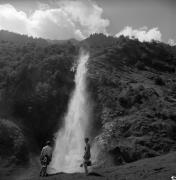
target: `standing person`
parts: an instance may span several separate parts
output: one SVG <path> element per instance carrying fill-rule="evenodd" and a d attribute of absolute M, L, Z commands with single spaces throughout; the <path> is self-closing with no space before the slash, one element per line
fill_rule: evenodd
<path fill-rule="evenodd" d="M 51 143 L 52 142 L 48 141 L 46 142 L 46 146 L 43 147 L 41 152 L 40 159 L 42 167 L 40 172 L 40 176 L 47 176 L 47 167 L 49 164 L 51 160 L 52 156 L 52 150 Z"/>
<path fill-rule="evenodd" d="M 89 138 L 85 138 L 85 152 L 83 158 L 84 158 L 83 165 L 85 170 L 85 174 L 88 175 L 88 170 L 87 166 L 89 166 L 91 162 L 90 163 L 91 152 L 90 154 L 90 149 Z"/>

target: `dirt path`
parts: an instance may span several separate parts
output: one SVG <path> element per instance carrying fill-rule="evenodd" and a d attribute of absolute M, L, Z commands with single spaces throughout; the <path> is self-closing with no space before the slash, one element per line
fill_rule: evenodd
<path fill-rule="evenodd" d="M 13 175 L 14 176 L 6 176 L 8 177 L 1 179 L 4 180 L 43 180 L 41 179 L 48 180 L 171 180 L 171 176 L 176 176 L 176 152 L 166 155 L 162 156 L 148 159 L 144 159 L 133 163 L 131 163 L 121 166 L 110 167 L 105 169 L 94 169 L 94 174 L 93 172 L 88 176 L 86 176 L 82 173 L 74 173 L 72 174 L 60 173 L 43 178 L 39 177 L 39 169 L 40 169 L 39 165 L 38 158 L 33 158 L 33 160 L 31 160 L 31 166 L 27 167 L 28 168 L 23 167 L 19 168 Z M 103 176 L 98 176 L 101 175 Z"/>
<path fill-rule="evenodd" d="M 43 177 L 39 177 L 40 165 L 39 158 L 37 157 L 33 157 L 31 160 L 29 165 L 25 167 L 19 167 L 14 171 L 13 171 L 9 169 L 9 171 L 6 175 L 6 177 L 4 176 L 2 180 L 38 180 L 42 179 L 53 180 L 77 180 L 81 179 L 90 180 L 97 180 L 102 179 L 100 180 L 105 180 L 108 178 L 104 177 L 98 173 L 92 172 L 88 175 L 90 176 L 85 176 L 85 174 L 81 173 L 74 173 L 70 174 L 66 173 L 60 173 L 54 174 L 44 178 Z M 1 177 L 0 179 L 1 180 Z"/>

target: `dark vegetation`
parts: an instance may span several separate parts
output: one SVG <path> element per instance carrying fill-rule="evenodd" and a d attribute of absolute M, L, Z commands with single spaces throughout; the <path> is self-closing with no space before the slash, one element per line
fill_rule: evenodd
<path fill-rule="evenodd" d="M 6 163 L 9 165 L 12 163 L 17 163 L 15 164 L 23 163 L 27 161 L 28 161 L 28 153 L 24 135 L 23 134 L 20 128 L 12 122 L 5 119 L 1 119 L 0 122 L 0 144 L 1 146 L 0 151 L 0 155 L 6 159 Z"/>
<path fill-rule="evenodd" d="M 13 132 L 17 132 L 13 125 L 15 122 L 17 129 L 22 129 L 18 133 L 23 133 L 25 138 L 20 137 L 28 142 L 23 145 L 29 144 L 29 150 L 38 151 L 47 139 L 51 139 L 54 133 L 59 127 L 60 124 L 58 122 L 62 123 L 62 117 L 66 110 L 70 94 L 74 86 L 74 73 L 71 69 L 77 58 L 78 52 L 78 48 L 68 41 L 61 44 L 55 44 L 49 43 L 45 40 L 41 39 L 35 39 L 4 31 L 0 31 L 0 117 L 7 120 L 9 125 L 11 122 L 13 131 L 10 131 L 8 126 L 0 126 L 0 133 L 4 134 L 0 138 L 0 149 L 4 149 L 4 153 L 0 151 L 0 156 L 4 156 L 7 148 L 12 154 L 16 152 L 10 144 L 16 143 L 13 138 L 15 138 Z M 5 120 L 0 119 L 0 123 L 4 124 Z M 12 138 L 11 140 L 3 136 L 7 133 L 6 137 Z M 9 155 L 8 150 L 6 155 Z M 4 146 L 5 143 L 8 147 Z"/>
<path fill-rule="evenodd" d="M 94 103 L 92 133 L 95 138 L 94 143 L 98 145 L 101 150 L 99 155 L 100 159 L 99 163 L 102 165 L 122 164 L 144 158 L 156 156 L 167 153 L 176 149 L 176 78 L 175 74 L 176 64 L 176 48 L 160 42 L 144 42 L 142 43 L 135 39 L 131 40 L 122 36 L 118 38 L 108 37 L 102 34 L 95 34 L 86 39 L 81 42 L 73 41 L 49 41 L 41 39 L 35 39 L 0 30 L 0 136 L 0 157 L 15 157 L 16 161 L 20 162 L 19 153 L 28 155 L 28 151 L 35 151 L 39 150 L 45 141 L 51 138 L 62 122 L 62 118 L 67 108 L 69 98 L 74 86 L 74 72 L 70 70 L 76 63 L 80 45 L 86 48 L 90 51 L 91 56 L 89 60 L 87 80 L 88 84 L 88 90 Z M 5 149 L 12 150 L 18 154 L 12 154 Z M 3 138 L 6 133 L 7 139 Z M 25 162 L 27 157 L 22 158 Z"/>
<path fill-rule="evenodd" d="M 101 42 L 102 35 L 94 35 L 97 42 L 102 43 L 100 48 L 94 41 L 89 47 L 91 52 L 91 57 L 89 63 L 88 81 L 89 89 L 95 103 L 94 107 L 94 127 L 100 128 L 98 135 L 94 140 L 101 150 L 99 157 L 99 163 L 106 166 L 109 164 L 121 164 L 138 160 L 143 158 L 152 157 L 167 153 L 176 150 L 176 95 L 175 91 L 176 81 L 175 71 L 176 67 L 176 48 L 160 42 L 144 42 L 142 43 L 137 40 L 131 40 L 127 38 L 121 37 L 111 42 L 111 38 L 107 38 L 107 41 L 104 45 L 102 40 Z M 92 35 L 88 41 L 89 43 L 93 37 Z"/>

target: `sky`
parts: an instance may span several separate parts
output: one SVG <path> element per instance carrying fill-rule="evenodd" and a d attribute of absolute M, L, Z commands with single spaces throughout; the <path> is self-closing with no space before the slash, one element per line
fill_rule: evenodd
<path fill-rule="evenodd" d="M 48 39 L 56 39 L 60 40 L 74 38 L 80 40 L 85 38 L 94 33 L 103 33 L 108 35 L 112 35 L 117 37 L 121 35 L 138 38 L 141 41 L 149 41 L 154 40 L 168 42 L 174 44 L 176 40 L 176 0 L 0 0 L 0 29 L 3 29 L 35 37 L 40 37 Z"/>

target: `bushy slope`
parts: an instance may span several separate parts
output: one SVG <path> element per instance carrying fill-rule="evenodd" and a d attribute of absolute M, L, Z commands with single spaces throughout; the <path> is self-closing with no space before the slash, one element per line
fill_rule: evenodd
<path fill-rule="evenodd" d="M 26 35 L 21 35 L 16 33 L 8 32 L 10 31 L 0 30 L 0 39 L 1 43 L 10 42 L 19 46 L 21 46 L 29 43 L 36 44 L 40 46 L 43 46 L 44 47 L 48 45 L 48 44 L 47 40 L 41 38 L 37 38 L 29 37 Z"/>
<path fill-rule="evenodd" d="M 16 163 L 15 164 L 23 163 L 27 161 L 29 157 L 28 155 L 29 151 L 28 152 L 26 140 L 20 128 L 14 123 L 13 122 L 6 119 L 0 119 L 0 151 L 1 165 L 4 163 L 2 162 L 6 163 L 6 166 L 9 165 Z"/>
<path fill-rule="evenodd" d="M 52 139 L 54 132 L 58 129 L 60 124 L 62 121 L 62 117 L 66 110 L 70 94 L 74 86 L 74 73 L 71 69 L 78 55 L 78 48 L 70 42 L 66 42 L 58 44 L 52 44 L 43 39 L 35 39 L 4 31 L 0 31 L 0 117 L 4 118 L 5 117 L 18 121 L 18 124 L 22 125 L 27 136 L 33 139 L 40 148 L 44 144 L 47 139 Z"/>
<path fill-rule="evenodd" d="M 99 133 L 96 138 L 95 142 L 101 149 L 99 156 L 99 160 L 106 165 L 111 164 L 119 164 L 134 161 L 143 158 L 156 156 L 176 149 L 176 112 L 176 92 L 175 94 L 176 80 L 175 72 L 176 64 L 176 53 L 175 48 L 165 44 L 157 42 L 146 42 L 142 43 L 136 40 L 131 40 L 127 38 L 121 37 L 116 40 L 116 44 L 109 47 L 106 42 L 104 48 L 95 47 L 89 62 L 89 71 L 88 75 L 89 89 L 95 104 L 94 115 L 94 127 L 99 128 Z"/>

